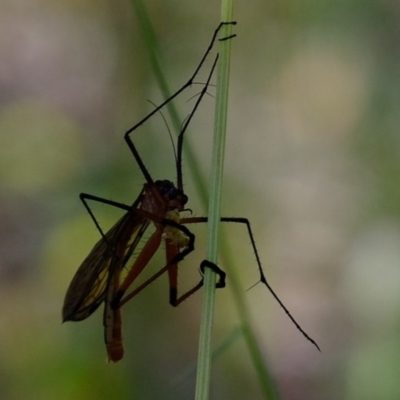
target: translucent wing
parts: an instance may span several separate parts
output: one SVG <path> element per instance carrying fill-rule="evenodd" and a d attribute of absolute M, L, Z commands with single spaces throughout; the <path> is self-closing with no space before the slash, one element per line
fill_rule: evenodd
<path fill-rule="evenodd" d="M 62 312 L 63 316 L 63 321 L 79 321 L 87 318 L 95 311 L 104 300 L 106 295 L 107 289 L 111 281 L 114 273 L 119 273 L 133 252 L 140 240 L 149 225 L 149 221 L 143 217 L 133 209 L 133 210 L 127 213 L 107 232 L 105 236 L 107 240 L 103 238 L 97 243 L 78 269 L 67 291 L 65 298 Z"/>

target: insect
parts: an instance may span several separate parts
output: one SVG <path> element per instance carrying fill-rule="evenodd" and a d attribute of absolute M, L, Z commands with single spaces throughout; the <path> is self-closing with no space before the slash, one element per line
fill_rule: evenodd
<path fill-rule="evenodd" d="M 177 141 L 176 163 L 177 177 L 176 185 L 168 180 L 154 180 L 145 166 L 130 136 L 134 131 L 168 103 L 193 84 L 194 80 L 212 49 L 222 27 L 236 22 L 222 22 L 217 28 L 207 49 L 194 73 L 186 83 L 176 92 L 125 133 L 124 138 L 136 161 L 146 181 L 139 195 L 131 206 L 85 193 L 80 193 L 80 198 L 102 236 L 78 269 L 67 291 L 62 312 L 64 321 L 80 321 L 86 319 L 104 302 L 103 322 L 106 347 L 109 360 L 115 362 L 121 360 L 124 354 L 121 330 L 121 307 L 166 272 L 169 280 L 169 301 L 172 306 L 177 306 L 203 286 L 203 278 L 196 286 L 178 296 L 178 265 L 194 248 L 195 236 L 185 225 L 207 223 L 207 217 L 182 217 L 181 213 L 189 209 L 184 208 L 189 200 L 183 190 L 182 165 L 182 152 L 184 135 L 209 86 L 218 58 L 218 53 L 212 64 L 211 70 L 190 114 L 182 126 Z M 126 212 L 107 233 L 103 233 L 88 203 L 89 200 L 98 202 L 122 209 Z M 263 272 L 249 221 L 244 218 L 221 218 L 221 222 L 232 222 L 246 225 L 257 260 L 260 277 L 260 281 L 264 283 L 292 321 L 305 337 L 319 349 L 317 344 L 298 324 L 267 282 Z M 128 293 L 129 289 L 151 260 L 163 241 L 165 242 L 166 258 L 165 266 L 143 283 Z M 225 272 L 213 263 L 205 260 L 199 265 L 202 272 L 209 267 L 218 275 L 217 288 L 225 287 Z M 152 224 L 156 227 L 135 259 L 133 254 L 147 229 Z M 228 40 L 236 35 L 232 35 L 218 40 Z"/>

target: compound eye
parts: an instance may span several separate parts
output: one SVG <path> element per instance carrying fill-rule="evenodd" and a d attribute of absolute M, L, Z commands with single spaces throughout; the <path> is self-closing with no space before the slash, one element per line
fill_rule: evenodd
<path fill-rule="evenodd" d="M 185 205 L 188 201 L 188 196 L 187 196 L 184 194 L 182 194 L 182 205 Z"/>
<path fill-rule="evenodd" d="M 172 190 L 174 191 L 170 191 L 168 194 L 168 198 L 169 200 L 173 200 L 177 197 L 177 193 L 176 190 Z"/>

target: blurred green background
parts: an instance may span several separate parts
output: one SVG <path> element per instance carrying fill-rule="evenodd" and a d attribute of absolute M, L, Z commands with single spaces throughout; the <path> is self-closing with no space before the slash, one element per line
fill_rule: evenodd
<path fill-rule="evenodd" d="M 253 327 L 262 354 L 283 399 L 399 399 L 400 387 L 400 138 L 398 132 L 400 113 L 400 2 L 393 0 L 258 1 L 236 4 L 235 18 L 238 22 L 233 49 L 223 215 L 247 217 L 252 221 L 258 247 L 269 282 L 302 326 L 321 345 L 321 355 L 302 337 L 262 285 L 246 290 L 258 280 L 257 269 L 246 232 L 232 224 L 224 232 L 242 283 Z M 146 99 L 159 103 L 161 99 L 133 1 L 88 1 L 2 0 L 0 16 L 0 399 L 193 399 L 201 298 L 199 293 L 175 309 L 168 305 L 167 278 L 162 278 L 123 309 L 125 358 L 116 365 L 106 363 L 101 310 L 84 322 L 60 324 L 63 298 L 72 276 L 100 236 L 77 197 L 82 191 L 131 204 L 144 182 L 123 140 L 123 133 L 153 108 Z M 169 86 L 177 90 L 193 72 L 219 20 L 218 2 L 152 1 L 146 4 L 158 38 Z M 242 336 L 228 278 L 228 288 L 217 293 L 214 347 L 224 346 L 214 361 L 211 399 L 263 399 L 262 389 Z M 146 163 L 155 179 L 174 179 L 171 144 L 164 124 L 160 118 L 149 123 L 137 140 Z M 206 180 L 209 172 L 213 98 L 206 98 L 187 136 Z M 205 229 L 197 232 L 197 252 L 182 265 L 183 288 L 198 281 L 197 265 L 204 255 Z M 189 168 L 185 165 L 185 188 L 195 215 L 205 215 Z M 94 210 L 105 230 L 121 214 L 97 205 Z M 199 87 L 179 100 L 183 119 L 188 113 Z M 162 263 L 162 254 L 152 265 L 155 271 Z"/>

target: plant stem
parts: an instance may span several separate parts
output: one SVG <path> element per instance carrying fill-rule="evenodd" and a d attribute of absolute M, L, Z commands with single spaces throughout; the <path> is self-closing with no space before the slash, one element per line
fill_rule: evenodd
<path fill-rule="evenodd" d="M 217 72 L 217 84 L 214 126 L 213 151 L 212 155 L 210 188 L 209 193 L 210 197 L 208 215 L 208 226 L 206 259 L 217 264 L 218 252 L 218 243 L 221 203 L 222 182 L 226 133 L 230 61 L 231 39 L 220 42 L 219 60 Z M 216 277 L 214 272 L 206 268 L 204 276 L 203 301 L 199 343 L 196 389 L 195 400 L 207 400 L 209 396 L 212 350 L 211 352 L 212 331 L 214 310 Z M 232 0 L 222 0 L 222 21 L 232 21 Z M 232 30 L 232 25 L 226 25 L 221 32 L 222 37 L 230 37 Z"/>

